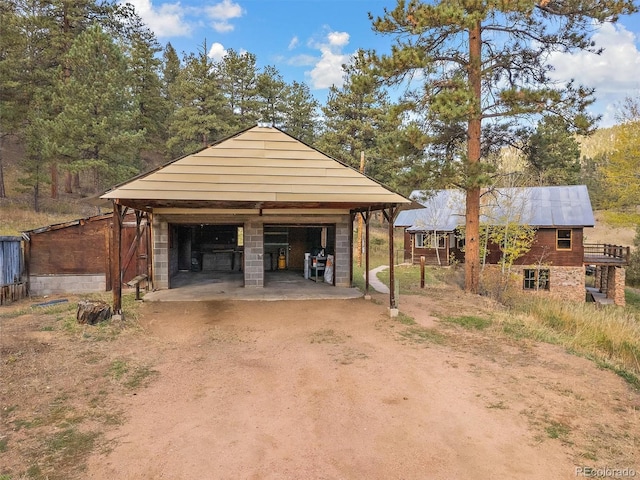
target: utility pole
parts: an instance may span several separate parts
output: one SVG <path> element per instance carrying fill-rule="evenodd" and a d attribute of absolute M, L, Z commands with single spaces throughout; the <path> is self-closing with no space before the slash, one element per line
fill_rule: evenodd
<path fill-rule="evenodd" d="M 358 250 L 357 251 L 357 256 L 358 266 L 361 267 L 362 265 L 362 241 L 363 219 L 361 213 L 358 217 L 358 225 L 357 246 Z M 361 151 L 360 164 L 360 173 L 364 174 L 365 166 L 365 156 L 364 151 Z"/>

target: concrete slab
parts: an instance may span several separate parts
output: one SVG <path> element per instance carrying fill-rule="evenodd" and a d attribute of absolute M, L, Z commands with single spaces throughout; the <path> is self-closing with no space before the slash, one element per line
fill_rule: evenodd
<path fill-rule="evenodd" d="M 172 288 L 146 293 L 142 299 L 146 302 L 199 301 L 222 300 L 260 301 L 343 299 L 361 298 L 364 294 L 356 288 L 337 287 L 321 282 L 315 282 L 304 278 L 301 272 L 277 271 L 275 272 L 265 272 L 265 284 L 263 288 L 243 286 L 243 276 L 241 272 L 180 272 L 170 280 Z"/>

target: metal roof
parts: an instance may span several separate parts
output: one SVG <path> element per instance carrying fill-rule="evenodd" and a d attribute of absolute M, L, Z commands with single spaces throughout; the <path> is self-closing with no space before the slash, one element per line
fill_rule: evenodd
<path fill-rule="evenodd" d="M 176 160 L 145 175 L 140 176 L 102 195 L 101 199 L 118 199 L 122 204 L 137 207 L 185 206 L 190 207 L 203 206 L 255 208 L 314 207 L 333 205 L 345 208 L 365 208 L 372 205 L 399 204 L 409 204 L 410 201 L 350 167 L 301 142 L 276 128 L 256 126 L 195 153 Z"/>
<path fill-rule="evenodd" d="M 538 227 L 593 227 L 595 223 L 592 207 L 586 186 L 581 185 L 573 186 L 557 186 L 500 188 L 484 191 L 481 200 L 481 222 L 491 224 L 502 224 L 511 222 Z M 453 231 L 456 227 L 465 225 L 465 192 L 460 190 L 443 190 L 432 192 L 415 190 L 409 197 L 424 205 L 423 209 L 402 211 L 393 226 L 406 228 L 410 231 Z"/>

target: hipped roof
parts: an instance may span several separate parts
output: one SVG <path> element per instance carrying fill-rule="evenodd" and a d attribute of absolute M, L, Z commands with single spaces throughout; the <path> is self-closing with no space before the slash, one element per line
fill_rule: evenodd
<path fill-rule="evenodd" d="M 178 159 L 151 172 L 135 178 L 109 191 L 99 198 L 116 199 L 120 204 L 141 210 L 151 210 L 158 207 L 208 208 L 317 208 L 380 209 L 392 204 L 409 204 L 410 200 L 392 191 L 361 173 L 305 144 L 276 128 L 255 126 L 197 152 Z"/>
<path fill-rule="evenodd" d="M 553 186 L 510 188 L 499 188 L 484 192 L 481 201 L 481 222 L 492 225 L 498 225 L 510 222 L 537 227 L 592 227 L 596 224 L 587 188 L 583 184 L 570 186 Z M 410 197 L 424 205 L 423 209 L 401 211 L 393 226 L 404 227 L 413 232 L 426 231 L 452 231 L 456 228 L 465 224 L 465 192 L 460 190 L 442 190 L 433 192 L 415 190 Z"/>

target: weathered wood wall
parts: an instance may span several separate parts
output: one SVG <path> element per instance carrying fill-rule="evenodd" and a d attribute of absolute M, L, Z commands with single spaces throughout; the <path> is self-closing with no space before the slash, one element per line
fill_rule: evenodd
<path fill-rule="evenodd" d="M 29 261 L 29 271 L 31 275 L 70 274 L 93 274 L 104 273 L 108 262 L 107 250 L 110 230 L 109 221 L 103 219 L 95 221 L 83 222 L 63 228 L 30 234 Z"/>
<path fill-rule="evenodd" d="M 112 283 L 110 263 L 114 252 L 112 227 L 113 219 L 111 215 L 104 215 L 60 226 L 54 226 L 29 232 L 30 239 L 27 249 L 27 258 L 29 274 L 34 276 L 43 275 L 80 275 L 105 274 L 107 291 L 111 289 Z M 125 283 L 141 273 L 147 273 L 148 253 L 147 249 L 149 234 L 145 222 L 141 227 L 140 249 L 136 250 L 132 245 L 137 237 L 135 215 L 127 215 L 122 231 L 122 247 L 121 254 L 123 269 L 123 282 Z"/>
<path fill-rule="evenodd" d="M 12 284 L 21 280 L 22 274 L 22 268 L 23 264 L 22 259 L 21 237 L 10 236 L 0 236 L 0 285 Z"/>
<path fill-rule="evenodd" d="M 23 298 L 28 294 L 26 280 L 24 276 L 24 268 L 22 245 L 22 237 L 16 237 L 0 236 L 0 306 Z"/>

